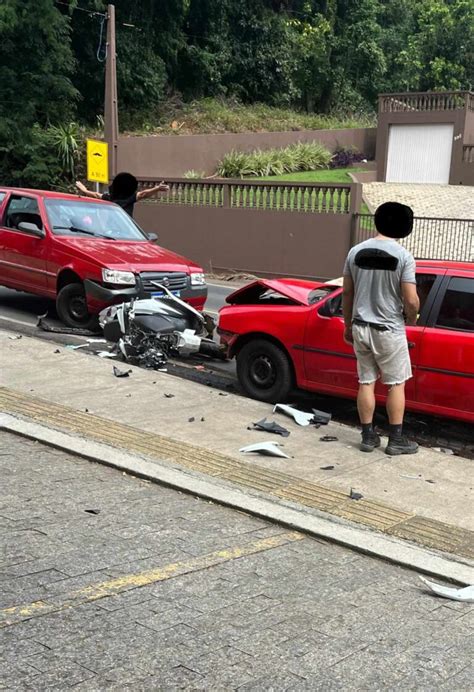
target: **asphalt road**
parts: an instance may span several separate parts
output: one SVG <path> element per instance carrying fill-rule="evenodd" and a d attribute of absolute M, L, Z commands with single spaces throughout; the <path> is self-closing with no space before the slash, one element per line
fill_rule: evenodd
<path fill-rule="evenodd" d="M 48 312 L 51 324 L 60 325 L 56 318 L 55 306 L 53 301 L 29 294 L 15 291 L 0 286 L 0 320 L 7 321 L 12 321 L 25 326 L 34 326 L 37 320 L 37 316 Z M 216 284 L 209 284 L 209 294 L 206 306 L 206 311 L 210 312 L 213 316 L 216 316 L 220 307 L 224 305 L 226 296 L 236 290 L 236 285 Z"/>
<path fill-rule="evenodd" d="M 54 302 L 28 294 L 14 291 L 0 287 L 0 328 L 15 331 L 21 334 L 38 337 L 62 345 L 78 345 L 86 343 L 86 338 L 69 335 L 46 333 L 36 329 L 37 316 L 48 313 L 48 323 L 59 328 L 61 324 L 56 317 Z M 407 414 L 405 420 L 405 431 L 422 446 L 447 448 L 460 455 L 474 460 L 474 442 L 470 424 L 418 414 Z M 172 374 L 221 389 L 237 389 L 235 370 L 235 362 L 204 361 L 205 370 L 196 368 L 197 360 L 169 361 L 168 371 Z M 335 420 L 353 426 L 358 426 L 357 410 L 354 401 L 319 395 L 300 393 L 294 395 L 294 402 L 310 408 L 312 407 L 331 412 Z M 221 306 L 225 304 L 225 297 L 236 290 L 240 283 L 212 282 L 209 286 L 209 295 L 205 310 L 216 317 Z M 387 427 L 385 412 L 377 410 L 375 420 L 382 430 Z M 94 352 L 102 349 L 103 345 L 96 344 L 85 349 Z"/>

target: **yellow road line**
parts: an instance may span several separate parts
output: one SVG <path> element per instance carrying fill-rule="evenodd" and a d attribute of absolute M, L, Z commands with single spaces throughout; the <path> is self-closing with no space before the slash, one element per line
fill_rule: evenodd
<path fill-rule="evenodd" d="M 76 607 L 83 604 L 112 596 L 126 591 L 145 586 L 186 574 L 204 570 L 223 563 L 283 546 L 296 541 L 304 539 L 305 535 L 295 532 L 286 532 L 281 534 L 267 538 L 256 540 L 243 545 L 217 551 L 194 558 L 188 561 L 176 562 L 154 569 L 127 575 L 92 585 L 70 593 L 66 593 L 61 601 L 50 602 L 42 600 L 0 610 L 0 628 L 4 627 L 29 619 Z"/>

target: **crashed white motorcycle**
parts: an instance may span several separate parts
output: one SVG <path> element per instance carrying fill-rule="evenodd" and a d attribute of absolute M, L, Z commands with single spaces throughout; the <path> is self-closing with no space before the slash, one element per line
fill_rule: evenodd
<path fill-rule="evenodd" d="M 86 294 L 96 299 L 108 303 L 122 299 L 122 303 L 112 305 L 99 312 L 99 322 L 107 341 L 117 344 L 118 349 L 126 361 L 149 368 L 158 369 L 163 368 L 170 356 L 181 356 L 188 357 L 196 354 L 225 359 L 225 355 L 221 346 L 212 340 L 215 324 L 211 317 L 196 310 L 169 291 L 166 287 L 154 281 L 155 288 L 164 295 L 157 297 L 152 297 L 139 286 L 129 289 L 115 290 L 105 288 L 91 281 L 85 281 Z"/>

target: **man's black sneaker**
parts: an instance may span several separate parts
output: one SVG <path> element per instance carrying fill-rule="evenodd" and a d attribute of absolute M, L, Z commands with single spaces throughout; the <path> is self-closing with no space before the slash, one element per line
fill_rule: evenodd
<path fill-rule="evenodd" d="M 409 441 L 407 438 L 402 436 L 402 437 L 393 438 L 389 438 L 388 444 L 385 450 L 387 454 L 392 456 L 396 455 L 409 454 L 413 454 L 417 453 L 419 447 L 417 443 L 413 441 Z"/>
<path fill-rule="evenodd" d="M 368 432 L 366 433 L 362 433 L 362 440 L 360 446 L 360 450 L 364 452 L 372 452 L 376 448 L 380 447 L 381 443 L 381 440 L 378 434 L 374 432 Z"/>

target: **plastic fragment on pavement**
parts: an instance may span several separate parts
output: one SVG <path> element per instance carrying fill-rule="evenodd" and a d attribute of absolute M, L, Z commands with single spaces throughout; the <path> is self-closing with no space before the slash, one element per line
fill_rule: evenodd
<path fill-rule="evenodd" d="M 7 337 L 9 338 L 7 339 L 12 340 L 18 340 L 22 339 L 22 335 L 12 335 Z"/>
<path fill-rule="evenodd" d="M 363 498 L 363 494 L 360 493 L 353 490 L 353 488 L 351 488 L 350 491 L 350 499 L 358 501 L 359 500 Z"/>
<path fill-rule="evenodd" d="M 470 585 L 462 588 L 448 587 L 433 582 L 419 575 L 419 577 L 424 584 L 428 586 L 429 589 L 441 597 L 462 602 L 474 602 L 474 585 Z"/>
<path fill-rule="evenodd" d="M 325 436 L 320 437 L 320 441 L 327 442 L 333 442 L 338 441 L 338 437 L 329 435 L 325 435 Z"/>
<path fill-rule="evenodd" d="M 314 414 L 301 411 L 289 405 L 283 404 L 276 404 L 273 409 L 273 413 L 279 412 L 279 411 L 293 418 L 296 423 L 301 426 L 308 426 L 314 419 Z"/>
<path fill-rule="evenodd" d="M 329 423 L 330 422 L 332 418 L 332 414 L 322 411 L 316 409 L 312 409 L 313 415 L 313 422 L 319 424 L 325 425 Z"/>
<path fill-rule="evenodd" d="M 262 430 L 262 431 L 274 433 L 283 437 L 287 437 L 291 434 L 289 431 L 274 421 L 268 422 L 266 418 L 252 424 L 255 430 Z"/>
<path fill-rule="evenodd" d="M 239 452 L 244 454 L 251 453 L 258 453 L 267 456 L 271 456 L 285 458 L 291 458 L 284 453 L 280 448 L 279 450 L 280 443 L 274 442 L 268 441 L 270 442 L 262 442 L 253 444 L 240 448 Z"/>
<path fill-rule="evenodd" d="M 333 465 L 329 465 L 327 466 L 319 467 L 321 471 L 322 470 L 332 470 L 336 467 Z"/>
<path fill-rule="evenodd" d="M 434 447 L 433 450 L 447 455 L 452 455 L 454 454 L 453 450 L 449 448 L 439 447 Z"/>
<path fill-rule="evenodd" d="M 89 346 L 88 342 L 84 344 L 74 345 L 70 344 L 65 346 L 67 347 L 66 348 L 70 350 L 77 350 Z"/>
<path fill-rule="evenodd" d="M 117 354 L 113 352 L 105 351 L 101 351 L 96 354 L 101 358 L 116 358 L 117 356 Z"/>
<path fill-rule="evenodd" d="M 129 375 L 132 371 L 133 370 L 129 370 L 125 371 L 121 370 L 115 366 L 113 368 L 113 372 L 114 376 L 118 378 L 122 378 L 129 377 Z"/>
<path fill-rule="evenodd" d="M 95 333 L 90 330 L 78 328 L 72 328 L 63 326 L 59 327 L 54 327 L 48 324 L 45 320 L 48 316 L 47 311 L 45 314 L 37 317 L 36 327 L 46 332 L 53 333 L 62 334 L 66 334 L 78 336 L 91 336 Z"/>

